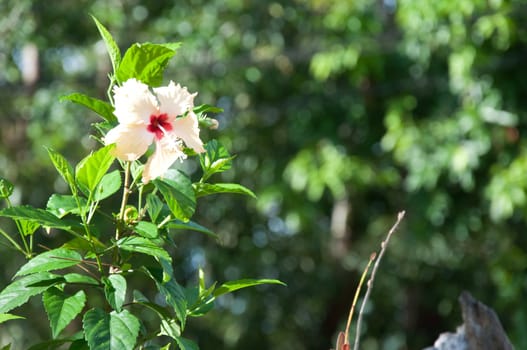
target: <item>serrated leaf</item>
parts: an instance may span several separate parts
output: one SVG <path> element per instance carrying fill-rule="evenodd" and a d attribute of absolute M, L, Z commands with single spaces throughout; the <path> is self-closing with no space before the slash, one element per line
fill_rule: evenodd
<path fill-rule="evenodd" d="M 23 235 L 26 236 L 32 235 L 40 226 L 41 225 L 35 222 L 23 219 L 19 219 L 18 221 Z"/>
<path fill-rule="evenodd" d="M 216 140 L 210 140 L 205 146 L 206 153 L 200 154 L 200 162 L 203 172 L 203 181 L 207 180 L 211 176 L 216 173 L 225 171 L 231 168 L 233 158 L 221 143 Z"/>
<path fill-rule="evenodd" d="M 113 274 L 102 280 L 105 286 L 104 290 L 106 298 L 111 307 L 118 312 L 122 311 L 122 306 L 124 303 L 126 295 L 127 285 L 126 279 L 120 274 Z"/>
<path fill-rule="evenodd" d="M 42 209 L 29 206 L 14 206 L 16 207 L 11 207 L 0 210 L 0 216 L 9 217 L 16 220 L 20 219 L 25 220 L 39 224 L 43 226 L 57 228 L 68 229 L 72 226 L 67 222 L 62 220 L 51 213 Z"/>
<path fill-rule="evenodd" d="M 0 324 L 10 320 L 17 319 L 24 319 L 24 317 L 7 313 L 4 313 L 0 314 Z"/>
<path fill-rule="evenodd" d="M 53 194 L 48 200 L 46 208 L 47 211 L 52 213 L 59 218 L 61 218 L 71 213 L 75 214 L 79 214 L 79 208 L 76 200 L 74 196 L 69 195 L 65 195 Z M 85 198 L 79 197 L 78 199 L 81 206 L 87 210 L 86 206 L 87 202 Z"/>
<path fill-rule="evenodd" d="M 0 178 L 0 198 L 8 198 L 13 192 L 14 187 L 12 183 L 5 179 L 1 177 Z"/>
<path fill-rule="evenodd" d="M 114 194 L 120 189 L 121 185 L 121 176 L 119 171 L 115 170 L 103 176 L 94 193 L 94 200 L 99 201 L 104 199 Z"/>
<path fill-rule="evenodd" d="M 245 187 L 241 185 L 233 183 L 217 183 L 213 184 L 207 183 L 196 183 L 195 186 L 196 196 L 197 198 L 209 195 L 221 193 L 227 193 L 240 194 L 247 195 L 256 199 L 256 195 L 252 191 Z"/>
<path fill-rule="evenodd" d="M 199 348 L 196 343 L 191 340 L 190 340 L 186 338 L 180 337 L 176 339 L 176 342 L 181 350 L 199 350 Z"/>
<path fill-rule="evenodd" d="M 218 235 L 212 231 L 207 228 L 192 221 L 184 222 L 183 222 L 179 220 L 173 220 L 168 223 L 167 227 L 171 229 L 175 229 L 190 230 L 200 232 L 208 235 L 216 239 L 218 238 Z"/>
<path fill-rule="evenodd" d="M 121 61 L 121 54 L 119 49 L 115 41 L 109 31 L 93 16 L 92 17 L 105 43 L 108 53 L 110 57 L 114 73 L 117 72 L 119 66 Z"/>
<path fill-rule="evenodd" d="M 76 167 L 76 180 L 82 190 L 87 194 L 92 193 L 100 182 L 114 161 L 115 157 L 111 153 L 116 144 L 112 144 L 104 147 L 92 153 L 83 159 Z"/>
<path fill-rule="evenodd" d="M 99 285 L 99 281 L 98 281 L 94 278 L 89 276 L 76 273 L 68 273 L 70 274 L 66 274 L 63 276 L 67 284 L 82 284 L 95 285 Z"/>
<path fill-rule="evenodd" d="M 49 156 L 54 166 L 59 173 L 68 185 L 69 185 L 70 189 L 74 195 L 78 192 L 76 187 L 75 180 L 72 167 L 66 159 L 59 153 L 50 148 L 46 148 Z"/>
<path fill-rule="evenodd" d="M 126 51 L 117 71 L 116 75 L 118 82 L 124 82 L 131 78 L 137 79 L 146 84 L 154 87 L 161 85 L 163 77 L 163 73 L 169 61 L 175 54 L 177 48 L 181 45 L 178 43 L 166 44 L 136 43 Z"/>
<path fill-rule="evenodd" d="M 196 199 L 191 180 L 184 174 L 178 171 L 169 171 L 165 175 L 165 179 L 157 179 L 153 180 L 154 185 L 158 188 L 175 218 L 185 222 L 189 220 L 194 213 L 196 205 Z"/>
<path fill-rule="evenodd" d="M 225 294 L 244 288 L 265 284 L 277 284 L 281 285 L 286 286 L 283 282 L 273 279 L 242 279 L 240 280 L 230 281 L 223 284 L 214 291 L 213 294 L 216 297 Z"/>
<path fill-rule="evenodd" d="M 56 338 L 61 332 L 82 310 L 86 302 L 86 296 L 84 291 L 80 290 L 75 295 L 69 296 L 57 288 L 53 287 L 45 291 L 43 295 L 43 304 L 49 319 L 52 332 L 52 337 Z"/>
<path fill-rule="evenodd" d="M 134 236 L 122 237 L 117 243 L 117 246 L 121 249 L 128 251 L 141 253 L 155 257 L 161 258 L 166 260 L 171 261 L 171 258 L 167 251 L 161 247 L 158 246 L 150 240 L 146 238 L 142 237 Z"/>
<path fill-rule="evenodd" d="M 86 339 L 91 350 L 133 349 L 135 346 L 140 326 L 139 320 L 127 310 L 123 310 L 118 313 L 114 311 L 109 314 L 98 308 L 94 308 L 85 313 L 83 320 L 83 327 Z"/>
<path fill-rule="evenodd" d="M 176 316 L 180 322 L 182 330 L 185 326 L 186 320 L 187 302 L 184 290 L 175 280 L 174 277 L 166 282 L 162 283 L 156 280 L 156 282 L 159 292 L 164 296 L 167 303 L 169 305 L 174 309 Z"/>
<path fill-rule="evenodd" d="M 163 208 L 163 204 L 161 200 L 155 195 L 151 193 L 147 195 L 146 201 L 146 205 L 147 211 L 152 221 L 152 222 L 157 223 L 157 219 Z"/>
<path fill-rule="evenodd" d="M 146 238 L 153 239 L 158 237 L 159 236 L 158 231 L 158 229 L 156 225 L 150 222 L 143 221 L 139 221 L 135 226 L 133 230 L 141 236 Z"/>
<path fill-rule="evenodd" d="M 23 277 L 13 282 L 0 292 L 0 313 L 5 313 L 25 303 L 32 296 L 42 293 L 53 285 L 63 280 L 61 276 L 45 272 L 40 272 Z"/>
<path fill-rule="evenodd" d="M 36 256 L 30 260 L 19 269 L 14 277 L 26 275 L 38 272 L 46 272 L 65 268 L 79 264 L 82 260 L 81 255 L 75 251 L 64 248 L 60 248 L 49 251 L 47 251 Z"/>

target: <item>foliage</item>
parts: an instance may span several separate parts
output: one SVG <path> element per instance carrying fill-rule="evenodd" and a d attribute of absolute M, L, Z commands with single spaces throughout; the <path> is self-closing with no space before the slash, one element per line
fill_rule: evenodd
<path fill-rule="evenodd" d="M 254 195 L 250 190 L 239 184 L 205 182 L 211 175 L 228 169 L 232 158 L 222 144 L 212 139 L 206 146 L 206 153 L 200 156 L 204 176 L 194 184 L 187 175 L 177 170 L 170 170 L 161 178 L 156 178 L 150 183 L 139 180 L 144 167 L 139 160 L 118 161 L 123 171 L 111 170 L 116 158 L 114 151 L 119 146 L 114 143 L 98 149 L 73 166 L 58 152 L 48 148 L 50 160 L 69 188 L 70 195 L 51 194 L 45 210 L 26 205 L 13 206 L 9 199 L 15 188 L 7 179 L 0 178 L 0 195 L 6 202 L 6 208 L 0 210 L 0 216 L 10 218 L 15 222 L 20 236 L 18 241 L 4 231 L 0 231 L 9 244 L 29 259 L 14 275 L 14 280 L 0 292 L 0 311 L 3 322 L 20 317 L 9 312 L 26 303 L 31 297 L 42 295 L 42 302 L 50 324 L 52 340 L 37 344 L 33 348 L 55 349 L 71 342 L 71 348 L 86 347 L 93 350 L 146 348 L 153 349 L 169 349 L 173 345 L 182 349 L 198 349 L 198 344 L 182 336 L 188 317 L 202 316 L 211 310 L 216 297 L 244 288 L 264 284 L 284 284 L 275 279 L 242 279 L 205 287 L 205 275 L 200 273 L 198 286 L 183 287 L 176 279 L 171 255 L 167 249 L 174 246 L 172 235 L 181 228 L 170 224 L 177 220 L 186 224 L 194 214 L 198 197 L 226 192 Z M 94 18 L 110 54 L 114 71 L 110 76 L 110 89 L 122 85 L 126 80 L 135 78 L 156 87 L 161 83 L 164 70 L 179 44 L 134 44 L 125 53 L 122 59 L 116 43 L 104 26 Z M 106 103 L 81 94 L 71 94 L 64 98 L 89 108 L 100 115 L 105 121 L 95 126 L 103 134 L 95 136 L 100 140 L 117 121 L 110 113 L 113 109 L 113 101 Z M 34 237 L 40 226 L 49 232 L 57 230 L 71 236 L 60 247 L 39 252 L 34 247 Z M 116 212 L 108 212 L 103 203 L 122 189 L 123 194 L 120 209 Z M 148 282 L 139 288 L 130 286 L 129 281 L 138 275 L 145 277 Z M 147 324 L 142 312 L 146 309 L 152 311 L 158 316 L 157 322 Z M 165 300 L 151 300 L 144 295 L 152 288 Z M 65 330 L 76 318 L 82 318 L 82 328 Z M 212 109 L 197 106 L 202 121 L 208 121 L 203 112 Z M 194 226 L 181 226 L 207 232 L 206 228 L 194 223 Z M 103 302 L 96 296 L 96 292 L 105 297 Z"/>
<path fill-rule="evenodd" d="M 0 158 L 1 175 L 18 184 L 10 198 L 14 204 L 28 203 L 41 208 L 49 198 L 50 187 L 63 194 L 69 189 L 50 169 L 45 145 L 71 159 L 80 159 L 95 146 L 95 140 L 80 136 L 96 118 L 89 109 L 81 116 L 71 103 L 57 103 L 56 96 L 80 90 L 105 101 L 107 74 L 113 67 L 104 50 L 105 45 L 87 13 L 92 13 L 109 27 L 124 48 L 137 41 L 184 41 L 165 71 L 199 92 L 200 100 L 224 108 L 215 116 L 220 122 L 218 141 L 237 154 L 235 167 L 210 178 L 225 183 L 241 183 L 258 193 L 258 199 L 248 205 L 236 196 L 225 196 L 220 204 L 211 196 L 202 197 L 191 221 L 174 220 L 168 224 L 179 232 L 172 236 L 179 249 L 171 255 L 182 285 L 194 280 L 200 267 L 216 280 L 236 279 L 246 275 L 274 277 L 288 282 L 288 288 L 267 289 L 265 304 L 259 296 L 260 288 L 217 299 L 221 313 L 210 312 L 206 318 L 191 319 L 184 332 L 205 348 L 322 349 L 333 343 L 338 329 L 343 329 L 351 297 L 366 262 L 397 211 L 404 209 L 408 213 L 401 234 L 393 240 L 366 309 L 363 348 L 422 348 L 433 343 L 439 332 L 455 329 L 460 321 L 456 300 L 464 288 L 496 310 L 516 348 L 527 348 L 525 329 L 527 314 L 521 297 L 526 293 L 525 179 L 525 67 L 523 60 L 527 37 L 523 26 L 527 13 L 523 0 L 406 1 L 327 0 L 253 1 L 192 0 L 188 2 L 156 1 L 56 1 L 57 6 L 30 0 L 6 0 L 0 4 L 6 15 L 0 21 L 3 38 L 0 48 L 0 92 L 2 140 Z M 32 83 L 23 79 L 22 52 L 33 46 L 38 49 L 40 76 Z M 48 337 L 42 321 L 32 317 L 34 338 Z M 192 180 L 201 176 L 200 165 L 186 162 L 184 169 Z M 18 319 L 2 324 L 5 334 L 17 334 Z M 6 250 L 5 280 L 16 271 Z M 209 234 L 182 235 L 182 228 Z M 49 238 L 43 235 L 38 243 L 49 245 Z M 211 231 L 224 248 L 218 250 Z M 112 195 L 103 204 L 116 200 Z"/>

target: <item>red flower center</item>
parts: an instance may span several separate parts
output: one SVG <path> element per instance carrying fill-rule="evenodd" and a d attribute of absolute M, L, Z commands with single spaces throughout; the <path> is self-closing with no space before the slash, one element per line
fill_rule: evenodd
<path fill-rule="evenodd" d="M 165 112 L 164 114 L 155 115 L 151 115 L 150 118 L 150 123 L 147 127 L 147 130 L 155 134 L 156 139 L 160 140 L 163 137 L 164 133 L 172 130 L 172 126 L 168 120 L 168 116 Z"/>

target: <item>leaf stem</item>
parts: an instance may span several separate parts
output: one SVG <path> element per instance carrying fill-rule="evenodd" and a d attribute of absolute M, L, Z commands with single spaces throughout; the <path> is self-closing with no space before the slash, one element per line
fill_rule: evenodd
<path fill-rule="evenodd" d="M 1 229 L 0 230 L 0 234 L 10 242 L 13 246 L 15 248 L 27 257 L 29 258 L 28 253 L 22 249 L 22 247 L 7 233 Z"/>
<path fill-rule="evenodd" d="M 19 233 L 25 249 L 25 251 L 22 250 L 24 254 L 27 258 L 31 258 L 32 252 L 30 248 L 27 243 L 26 239 L 25 239 L 22 227 L 18 219 L 13 220 L 15 221 L 16 226 Z M 5 198 L 8 208 L 12 208 L 12 204 L 8 197 Z M 20 247 L 18 244 L 16 246 Z"/>

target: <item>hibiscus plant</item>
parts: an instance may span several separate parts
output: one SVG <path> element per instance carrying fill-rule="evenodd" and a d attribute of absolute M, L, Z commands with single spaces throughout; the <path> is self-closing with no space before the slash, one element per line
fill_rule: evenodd
<path fill-rule="evenodd" d="M 271 279 L 245 279 L 206 286 L 204 273 L 199 269 L 197 285 L 183 286 L 176 279 L 170 252 L 176 249 L 172 236 L 179 230 L 191 230 L 214 235 L 210 230 L 191 220 L 198 198 L 217 193 L 234 193 L 255 196 L 250 190 L 238 184 L 208 182 L 212 175 L 230 169 L 232 158 L 227 151 L 216 139 L 203 143 L 200 137 L 200 128 L 214 128 L 218 123 L 205 115 L 222 111 L 209 105 L 194 106 L 195 95 L 173 81 L 162 87 L 164 69 L 179 47 L 178 43 L 162 44 L 143 43 L 131 45 L 123 56 L 109 32 L 94 18 L 95 23 L 107 47 L 113 68 L 108 91 L 108 102 L 77 93 L 65 96 L 64 100 L 71 101 L 87 107 L 102 117 L 102 122 L 95 124 L 96 135 L 101 147 L 84 158 L 74 167 L 59 153 L 52 149 L 47 150 L 52 163 L 69 188 L 70 194 L 52 194 L 45 209 L 28 206 L 13 206 L 9 200 L 14 186 L 7 180 L 0 177 L 0 196 L 6 204 L 0 215 L 12 219 L 19 233 L 16 237 L 0 228 L 0 235 L 28 260 L 15 274 L 12 282 L 0 292 L 0 323 L 22 317 L 10 312 L 40 294 L 50 324 L 51 334 L 50 340 L 34 345 L 33 349 L 67 348 L 72 349 L 198 349 L 197 343 L 182 336 L 188 317 L 202 316 L 212 308 L 216 297 L 242 288 L 267 283 L 282 283 Z M 34 236 L 40 228 L 70 235 L 65 243 L 56 248 L 34 246 Z M 175 161 L 181 162 L 190 157 L 197 157 L 201 166 L 201 177 L 195 184 L 186 173 L 170 167 Z M 108 203 L 119 194 L 122 198 L 115 211 L 107 211 Z M 139 278 L 150 283 L 133 283 Z M 149 313 L 149 322 L 144 321 L 145 313 Z M 151 321 L 151 315 L 156 315 L 156 321 Z"/>

